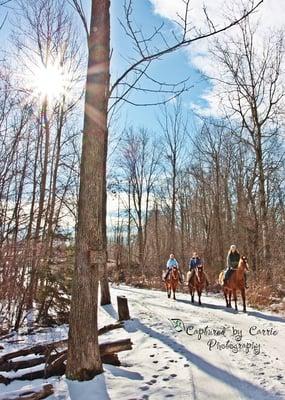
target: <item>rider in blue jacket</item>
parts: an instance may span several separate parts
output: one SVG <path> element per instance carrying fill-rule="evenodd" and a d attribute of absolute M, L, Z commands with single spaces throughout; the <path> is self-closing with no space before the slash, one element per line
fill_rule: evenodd
<path fill-rule="evenodd" d="M 173 267 L 177 267 L 179 276 L 180 283 L 182 280 L 181 275 L 179 269 L 179 265 L 177 261 L 174 256 L 174 254 L 170 254 L 169 258 L 166 265 L 167 269 L 167 271 L 165 275 L 163 280 L 165 281 L 167 278 L 169 274 Z"/>

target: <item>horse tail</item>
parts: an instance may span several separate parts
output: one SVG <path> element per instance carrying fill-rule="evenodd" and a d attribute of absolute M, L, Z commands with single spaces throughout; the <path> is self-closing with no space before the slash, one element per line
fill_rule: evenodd
<path fill-rule="evenodd" d="M 219 275 L 218 281 L 221 286 L 225 285 L 224 284 L 224 271 L 221 271 Z"/>

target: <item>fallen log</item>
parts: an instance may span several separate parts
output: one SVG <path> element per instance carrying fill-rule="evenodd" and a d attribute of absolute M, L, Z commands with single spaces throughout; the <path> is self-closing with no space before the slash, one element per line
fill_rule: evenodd
<path fill-rule="evenodd" d="M 12 337 L 16 335 L 16 332 L 15 331 L 5 334 L 0 335 L 0 340 L 4 340 Z"/>
<path fill-rule="evenodd" d="M 58 341 L 52 342 L 50 342 L 45 344 L 41 344 L 26 348 L 22 349 L 9 353 L 6 354 L 0 357 L 0 368 L 1 370 L 1 365 L 6 361 L 17 357 L 22 356 L 33 354 L 46 354 L 50 353 L 53 349 L 61 346 L 67 343 L 67 339 Z"/>
<path fill-rule="evenodd" d="M 132 348 L 132 343 L 130 339 L 125 339 L 116 341 L 102 343 L 99 345 L 100 353 L 101 357 L 105 355 L 110 354 L 117 353 L 122 351 L 131 350 Z"/>
<path fill-rule="evenodd" d="M 7 384 L 15 380 L 32 380 L 42 378 L 48 378 L 52 376 L 56 376 L 61 375 L 65 373 L 65 364 L 67 357 L 67 349 L 65 349 L 54 357 L 49 355 L 50 359 L 46 359 L 46 364 L 44 368 L 34 371 L 25 372 L 21 375 L 17 375 L 14 377 L 0 375 L 0 383 Z M 108 342 L 99 344 L 99 348 L 101 357 L 103 363 L 115 365 L 120 365 L 119 359 L 116 353 L 132 349 L 132 343 L 130 339 L 124 339 L 116 341 Z"/>
<path fill-rule="evenodd" d="M 44 385 L 37 387 L 36 387 L 29 389 L 23 389 L 11 392 L 8 392 L 0 395 L 0 400 L 40 400 L 45 398 L 49 396 L 54 393 L 53 385 L 49 384 L 44 384 Z"/>
<path fill-rule="evenodd" d="M 124 322 L 122 321 L 120 321 L 114 324 L 111 324 L 104 326 L 98 330 L 98 335 L 101 335 L 106 333 L 110 331 L 116 329 L 125 327 L 124 326 Z"/>
<path fill-rule="evenodd" d="M 23 369 L 33 367 L 47 362 L 47 356 L 43 355 L 45 356 L 39 357 L 38 357 L 26 360 L 16 361 L 11 361 L 9 360 L 1 364 L 0 369 L 7 372 L 12 371 L 16 371 L 20 369 Z M 59 354 L 52 354 L 54 355 L 49 355 L 48 357 L 51 362 L 57 358 Z"/>
<path fill-rule="evenodd" d="M 0 382 L 6 385 L 15 380 L 31 380 L 43 378 L 48 378 L 52 376 L 65 374 L 65 367 L 64 363 L 66 359 L 67 353 L 67 349 L 56 355 L 56 358 L 53 358 L 51 362 L 46 362 L 46 364 L 40 369 L 33 371 L 28 370 L 26 373 L 24 368 L 22 375 L 10 376 L 12 377 L 0 375 Z"/>
<path fill-rule="evenodd" d="M 8 353 L 0 357 L 0 368 L 2 371 L 2 364 L 8 360 L 10 360 L 17 357 L 32 354 L 45 354 L 49 353 L 54 349 L 58 347 L 60 347 L 66 344 L 68 340 L 69 339 L 64 339 L 62 340 L 56 341 L 45 344 L 39 344 L 32 347 L 30 347 L 14 351 L 15 352 Z M 117 322 L 117 323 L 104 326 L 98 330 L 98 335 L 102 335 L 112 330 L 116 329 L 121 328 L 124 326 L 123 322 Z"/>
<path fill-rule="evenodd" d="M 103 364 L 107 364 L 116 366 L 120 366 L 121 364 L 120 359 L 119 361 L 118 355 L 114 353 L 115 354 L 108 354 L 101 356 L 101 360 Z"/>

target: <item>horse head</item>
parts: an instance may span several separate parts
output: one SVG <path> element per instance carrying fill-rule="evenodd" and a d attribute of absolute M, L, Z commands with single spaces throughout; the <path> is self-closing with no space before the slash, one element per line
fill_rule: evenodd
<path fill-rule="evenodd" d="M 174 266 L 172 269 L 172 276 L 176 279 L 177 278 L 178 280 L 178 270 L 177 266 Z"/>
<path fill-rule="evenodd" d="M 249 271 L 248 260 L 246 256 L 242 256 L 240 260 L 239 266 L 244 269 L 244 270 Z"/>

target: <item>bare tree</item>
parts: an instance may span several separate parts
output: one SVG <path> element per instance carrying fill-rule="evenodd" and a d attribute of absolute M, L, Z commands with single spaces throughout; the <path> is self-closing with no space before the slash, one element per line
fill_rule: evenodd
<path fill-rule="evenodd" d="M 247 19 L 238 25 L 239 36 L 235 38 L 231 37 L 231 50 L 220 42 L 216 43 L 213 53 L 220 64 L 224 73 L 223 77 L 219 78 L 222 82 L 224 87 L 228 88 L 229 111 L 240 120 L 240 124 L 237 128 L 242 141 L 247 144 L 248 150 L 254 154 L 256 162 L 256 170 L 259 191 L 258 196 L 260 213 L 261 243 L 264 262 L 268 263 L 271 257 L 269 241 L 268 214 L 269 205 L 267 187 L 267 181 L 269 172 L 272 167 L 272 160 L 270 156 L 278 147 L 278 138 L 280 131 L 280 118 L 284 104 L 284 88 L 282 72 L 284 64 L 284 32 L 271 33 L 262 43 L 262 49 L 257 50 L 256 41 L 260 42 L 260 37 L 257 31 L 257 27 L 253 28 Z M 277 160 L 275 169 L 280 164 Z"/>
<path fill-rule="evenodd" d="M 78 229 L 76 240 L 76 257 L 71 311 L 67 373 L 67 378 L 82 380 L 90 379 L 103 371 L 98 347 L 97 324 L 97 286 L 100 275 L 100 270 L 105 268 L 106 260 L 106 175 L 107 147 L 108 132 L 107 123 L 108 104 L 109 109 L 127 96 L 142 76 L 146 75 L 146 70 L 152 61 L 201 39 L 206 38 L 224 31 L 245 18 L 263 2 L 261 1 L 245 10 L 240 17 L 218 29 L 213 26 L 206 32 L 199 32 L 192 37 L 189 28 L 188 12 L 190 1 L 185 1 L 185 13 L 181 20 L 182 36 L 173 44 L 164 43 L 160 49 L 154 48 L 150 50 L 150 45 L 153 36 L 143 40 L 139 39 L 132 25 L 130 18 L 132 7 L 132 1 L 126 2 L 126 29 L 135 44 L 139 55 L 137 60 L 130 65 L 109 87 L 110 71 L 110 27 L 109 0 L 93 0 L 91 10 L 91 21 L 88 40 L 88 71 L 86 85 L 85 110 L 80 183 Z M 131 84 L 123 85 L 125 79 L 134 73 L 135 76 Z M 117 90 L 117 94 L 110 105 L 108 100 Z M 161 35 L 160 30 L 156 30 L 154 35 Z"/>
<path fill-rule="evenodd" d="M 184 117 L 181 100 L 176 101 L 173 105 L 170 113 L 164 104 L 162 115 L 158 118 L 165 144 L 164 154 L 165 160 L 165 172 L 168 192 L 171 199 L 170 210 L 170 214 L 169 245 L 173 252 L 175 252 L 176 238 L 176 208 L 178 189 L 178 175 L 183 163 L 185 159 L 185 143 L 187 136 L 187 122 Z"/>

